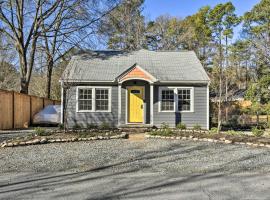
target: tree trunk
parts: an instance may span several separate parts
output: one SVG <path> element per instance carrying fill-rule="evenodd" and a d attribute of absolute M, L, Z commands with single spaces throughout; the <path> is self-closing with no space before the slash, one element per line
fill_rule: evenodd
<path fill-rule="evenodd" d="M 26 78 L 21 78 L 20 81 L 20 93 L 28 94 L 29 83 L 26 81 Z"/>
<path fill-rule="evenodd" d="M 218 128 L 217 126 L 218 130 L 218 134 L 219 133 L 221 129 L 222 115 L 221 109 L 222 89 L 222 68 L 220 69 L 219 84 L 219 96 L 218 111 Z"/>
<path fill-rule="evenodd" d="M 221 39 L 222 35 L 220 30 L 219 46 L 219 65 L 220 69 L 219 78 L 219 96 L 218 113 L 218 125 L 217 130 L 218 128 L 217 132 L 219 133 L 221 129 L 222 123 L 222 114 L 221 109 L 222 93 L 222 77 L 223 79 L 222 73 L 223 75 L 222 62 L 223 58 L 222 57 L 222 37 Z"/>
<path fill-rule="evenodd" d="M 50 59 L 47 64 L 47 73 L 46 77 L 47 81 L 46 86 L 46 97 L 50 99 L 51 97 L 51 81 L 52 75 L 53 63 L 54 65 L 53 59 Z"/>

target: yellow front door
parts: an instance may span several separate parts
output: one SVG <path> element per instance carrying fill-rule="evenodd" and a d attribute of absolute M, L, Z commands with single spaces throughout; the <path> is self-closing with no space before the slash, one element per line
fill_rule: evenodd
<path fill-rule="evenodd" d="M 129 115 L 128 113 L 129 119 L 129 123 L 143 123 L 144 112 L 143 105 L 143 96 L 144 92 L 143 87 L 135 86 L 133 87 L 128 88 L 128 109 Z"/>

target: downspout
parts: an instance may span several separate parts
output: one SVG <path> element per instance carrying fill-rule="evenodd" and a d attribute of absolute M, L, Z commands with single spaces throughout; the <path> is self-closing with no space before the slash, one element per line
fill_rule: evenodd
<path fill-rule="evenodd" d="M 206 110 L 207 116 L 206 115 L 207 119 L 207 126 L 206 127 L 208 131 L 210 128 L 210 117 L 209 112 L 210 114 L 210 110 L 209 106 L 210 108 L 209 102 L 210 104 L 209 97 L 209 89 L 210 81 L 207 85 L 207 95 L 206 93 L 207 97 L 207 112 Z"/>

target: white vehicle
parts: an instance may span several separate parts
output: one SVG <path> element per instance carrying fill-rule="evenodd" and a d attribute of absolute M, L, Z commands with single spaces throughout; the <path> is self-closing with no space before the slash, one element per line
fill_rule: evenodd
<path fill-rule="evenodd" d="M 33 122 L 33 124 L 52 124 L 56 125 L 60 123 L 61 121 L 61 105 L 48 105 L 41 111 L 34 115 Z"/>

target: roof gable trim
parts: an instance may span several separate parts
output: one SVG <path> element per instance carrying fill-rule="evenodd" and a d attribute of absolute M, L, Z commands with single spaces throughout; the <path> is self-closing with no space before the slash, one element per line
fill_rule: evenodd
<path fill-rule="evenodd" d="M 152 83 L 157 81 L 157 79 L 152 75 L 141 67 L 136 63 L 134 65 L 120 75 L 117 79 L 118 82 L 121 83 L 125 81 L 135 79 L 139 79 L 147 81 Z"/>

